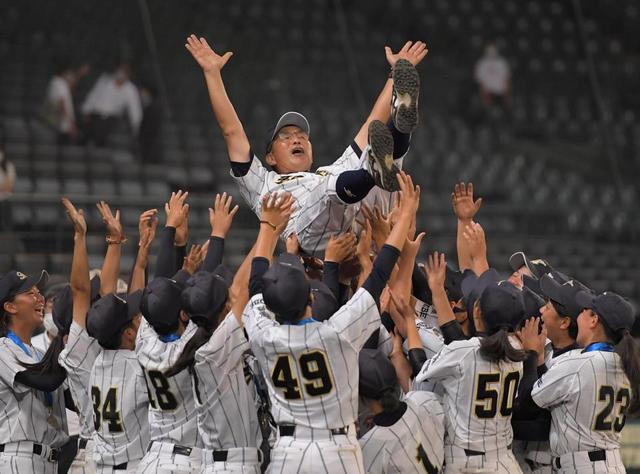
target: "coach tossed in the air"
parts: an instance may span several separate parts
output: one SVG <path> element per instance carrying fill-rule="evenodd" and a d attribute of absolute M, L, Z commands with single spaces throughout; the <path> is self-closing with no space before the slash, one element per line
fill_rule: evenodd
<path fill-rule="evenodd" d="M 352 142 L 339 159 L 332 164 L 311 172 L 313 161 L 309 122 L 299 112 L 287 112 L 278 119 L 273 130 L 268 137 L 265 160 L 271 171 L 260 162 L 226 93 L 221 72 L 233 53 L 229 52 L 219 55 L 212 50 L 205 39 L 190 35 L 185 46 L 203 69 L 213 110 L 226 142 L 231 168 L 231 174 L 238 184 L 242 195 L 256 215 L 260 217 L 262 196 L 275 191 L 291 192 L 296 201 L 296 208 L 281 238 L 285 239 L 295 231 L 302 250 L 308 254 L 321 255 L 331 234 L 343 233 L 349 231 L 359 210 L 359 203 L 365 199 L 373 206 L 390 200 L 390 192 L 399 190 L 396 175 L 409 148 L 410 135 L 417 127 L 418 113 L 419 77 L 414 67 L 427 55 L 426 45 L 421 42 L 409 42 L 395 55 L 389 47 L 385 48 L 387 60 L 392 68 L 392 72 L 368 117 Z"/>

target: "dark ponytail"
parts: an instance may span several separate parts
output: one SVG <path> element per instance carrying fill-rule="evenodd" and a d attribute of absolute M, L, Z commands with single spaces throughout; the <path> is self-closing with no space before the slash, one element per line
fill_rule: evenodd
<path fill-rule="evenodd" d="M 64 340 L 64 336 L 60 331 L 53 339 L 52 339 L 48 349 L 41 360 L 39 362 L 31 364 L 25 363 L 20 364 L 27 369 L 27 371 L 35 375 L 48 374 L 64 370 L 59 364 L 59 356 L 65 346 Z"/>
<path fill-rule="evenodd" d="M 483 357 L 497 363 L 500 360 L 507 360 L 515 362 L 520 362 L 526 360 L 526 353 L 524 350 L 513 348 L 509 339 L 509 332 L 504 327 L 499 329 L 494 333 L 488 336 L 481 337 L 480 342 L 480 353 Z"/>
<path fill-rule="evenodd" d="M 0 316 L 0 337 L 6 337 L 8 332 L 9 332 L 9 327 L 10 314 L 3 310 Z"/>
<path fill-rule="evenodd" d="M 637 340 L 632 337 L 629 330 L 625 329 L 617 334 L 613 334 L 606 325 L 603 324 L 606 333 L 610 340 L 617 341 L 615 345 L 615 351 L 619 356 L 621 360 L 624 372 L 629 380 L 631 387 L 632 395 L 630 404 L 627 410 L 627 415 L 637 415 L 640 411 L 640 345 Z"/>
<path fill-rule="evenodd" d="M 179 373 L 186 368 L 191 367 L 194 363 L 194 358 L 196 351 L 210 339 L 213 332 L 212 328 L 205 326 L 199 326 L 191 338 L 186 344 L 174 365 L 165 371 L 166 377 L 171 377 Z"/>

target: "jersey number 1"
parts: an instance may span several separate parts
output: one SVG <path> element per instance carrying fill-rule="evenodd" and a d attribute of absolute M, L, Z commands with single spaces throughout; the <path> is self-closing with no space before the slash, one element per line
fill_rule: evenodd
<path fill-rule="evenodd" d="M 320 396 L 329 393 L 333 387 L 332 379 L 326 359 L 325 353 L 319 351 L 313 351 L 300 355 L 298 362 L 300 372 L 307 383 L 303 384 L 306 393 L 311 396 Z M 288 354 L 278 356 L 272 372 L 272 381 L 274 386 L 283 390 L 285 398 L 289 400 L 302 398 L 300 390 L 300 384 L 294 374 L 291 362 L 293 358 Z"/>
<path fill-rule="evenodd" d="M 438 468 L 431 463 L 422 445 L 423 444 L 419 444 L 417 450 L 417 454 L 416 459 L 418 463 L 422 465 L 427 474 L 438 474 Z"/>
<path fill-rule="evenodd" d="M 118 406 L 117 395 L 117 388 L 111 387 L 104 398 L 104 404 L 102 404 L 102 398 L 100 389 L 96 386 L 91 386 L 91 393 L 93 401 L 94 415 L 94 424 L 96 431 L 99 431 L 103 421 L 108 421 L 108 428 L 110 433 L 116 433 L 123 432 L 122 422 L 120 412 L 116 410 Z"/>

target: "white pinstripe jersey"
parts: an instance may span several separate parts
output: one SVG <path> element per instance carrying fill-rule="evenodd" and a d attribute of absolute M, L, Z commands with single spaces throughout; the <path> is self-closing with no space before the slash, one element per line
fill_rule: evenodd
<path fill-rule="evenodd" d="M 422 319 L 416 318 L 416 324 L 425 354 L 427 359 L 431 359 L 441 350 L 444 345 L 444 339 L 438 327 L 433 327 L 426 321 Z M 411 389 L 413 390 L 434 392 L 441 396 L 443 395 L 443 391 L 442 386 L 438 383 L 430 381 L 417 382 L 413 379 Z M 408 353 L 408 345 L 406 340 L 403 346 L 406 353 Z"/>
<path fill-rule="evenodd" d="M 94 422 L 96 430 L 94 434 L 94 459 L 98 465 L 116 465 L 130 461 L 139 460 L 143 457 L 147 450 L 150 438 L 148 416 L 149 399 L 143 371 L 134 352 L 129 350 L 107 350 L 103 349 L 96 358 L 90 377 L 90 387 L 94 411 Z"/>
<path fill-rule="evenodd" d="M 365 469 L 368 474 L 397 473 L 401 474 L 410 473 L 438 472 L 441 468 L 444 458 L 443 444 L 444 440 L 444 412 L 438 396 L 430 392 L 408 392 L 405 396 L 404 401 L 407 407 L 405 412 L 400 419 L 390 426 L 376 425 L 359 440 L 362 449 Z"/>
<path fill-rule="evenodd" d="M 3 337 L 0 340 L 0 444 L 4 444 L 22 441 L 29 441 L 44 444 L 53 447 L 60 447 L 68 440 L 63 385 L 51 393 L 52 397 L 51 413 L 55 418 L 59 428 L 57 429 L 47 422 L 50 408 L 46 406 L 45 393 L 21 384 L 15 381 L 16 374 L 25 370 L 20 362 L 33 364 L 42 358 L 43 353 L 32 347 L 27 347 L 32 353 L 36 352 L 38 357 L 30 357 L 10 339 Z"/>
<path fill-rule="evenodd" d="M 620 446 L 621 432 L 626 420 L 626 410 L 631 399 L 631 391 L 629 381 L 623 370 L 620 358 L 615 352 L 592 351 L 584 353 L 570 352 L 553 364 L 550 368 L 534 386 L 531 396 L 537 405 L 550 410 L 552 417 L 550 440 L 552 455 L 557 456 L 571 452 L 582 451 L 618 449 Z"/>
<path fill-rule="evenodd" d="M 215 330 L 208 342 L 199 348 L 195 356 L 195 367 L 194 388 L 197 394 L 196 402 L 198 410 L 198 428 L 206 449 L 215 450 L 225 450 L 233 448 L 256 447 L 260 445 L 262 438 L 257 416 L 256 405 L 244 373 L 244 353 L 250 349 L 242 328 L 234 314 L 230 312 Z"/>
<path fill-rule="evenodd" d="M 440 383 L 444 389 L 443 404 L 446 413 L 447 443 L 465 449 L 484 452 L 507 448 L 512 442 L 513 434 L 511 423 L 511 415 L 518 385 L 522 375 L 522 363 L 507 361 L 492 362 L 479 355 L 480 339 L 475 337 L 468 340 L 456 341 L 443 347 L 437 355 L 426 361 L 415 381 L 422 382 L 426 380 Z"/>
<path fill-rule="evenodd" d="M 258 158 L 254 154 L 248 173 L 244 176 L 236 178 L 231 171 L 231 175 L 238 184 L 241 195 L 257 216 L 260 217 L 262 196 L 275 191 L 291 193 L 296 201 L 296 208 L 290 218 L 283 236 L 287 236 L 297 230 L 305 229 L 325 210 L 326 202 L 315 198 L 310 203 L 308 199 L 318 193 L 318 187 L 325 185 L 330 175 L 349 169 L 358 169 L 361 158 L 352 145 L 345 150 L 342 156 L 331 165 L 319 168 L 316 172 L 304 172 L 284 174 L 279 174 L 264 167 Z M 327 235 L 348 229 L 353 221 L 360 206 L 341 204 L 344 208 L 340 221 L 327 223 L 326 231 Z M 335 202 L 331 205 L 340 205 Z"/>
<path fill-rule="evenodd" d="M 89 387 L 91 371 L 96 358 L 101 349 L 96 339 L 89 336 L 87 332 L 76 323 L 72 322 L 66 346 L 59 356 L 59 363 L 67 372 L 67 379 L 72 397 L 79 412 L 80 428 L 80 434 L 82 438 L 91 439 L 95 430 L 93 418 L 93 406 Z"/>
<path fill-rule="evenodd" d="M 164 372 L 173 365 L 180 355 L 184 347 L 196 331 L 197 326 L 190 322 L 181 336 L 178 340 L 166 343 L 161 341 L 155 331 L 143 317 L 137 335 L 135 351 L 139 362 L 142 367 L 149 394 L 149 428 L 151 441 L 172 443 L 192 447 L 201 447 L 201 442 L 198 435 L 196 411 L 193 391 L 191 385 L 191 377 L 188 370 L 184 370 L 172 377 L 165 376 Z"/>
<path fill-rule="evenodd" d="M 293 424 L 319 429 L 341 428 L 355 422 L 358 412 L 358 355 L 365 342 L 380 325 L 380 318 L 378 308 L 373 298 L 366 289 L 360 288 L 349 301 L 328 320 L 322 323 L 313 321 L 303 325 L 281 325 L 267 316 L 261 293 L 256 295 L 250 301 L 244 311 L 243 318 L 251 346 L 259 362 L 269 389 L 273 416 L 277 424 Z"/>

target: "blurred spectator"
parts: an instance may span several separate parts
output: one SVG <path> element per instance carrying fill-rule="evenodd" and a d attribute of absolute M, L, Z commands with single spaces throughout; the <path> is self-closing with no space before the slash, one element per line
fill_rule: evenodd
<path fill-rule="evenodd" d="M 11 212 L 9 199 L 15 186 L 16 178 L 16 170 L 14 164 L 7 159 L 3 151 L 0 148 L 0 230 L 5 230 L 10 228 L 11 224 Z"/>
<path fill-rule="evenodd" d="M 163 111 L 160 103 L 157 99 L 157 93 L 155 88 L 151 85 L 142 85 L 140 88 L 140 94 L 143 107 L 143 118 L 140 126 L 139 135 L 139 143 L 143 162 L 147 163 L 151 163 L 159 161 L 160 153 L 159 141 L 158 141 L 162 119 Z"/>
<path fill-rule="evenodd" d="M 66 63 L 62 63 L 49 83 L 47 90 L 44 107 L 44 118 L 57 132 L 57 140 L 59 145 L 65 145 L 73 143 L 78 139 L 78 132 L 72 92 L 79 80 L 88 73 L 89 69 L 88 64 L 76 69 Z"/>
<path fill-rule="evenodd" d="M 483 103 L 486 107 L 490 107 L 494 105 L 500 105 L 505 108 L 509 108 L 511 104 L 511 75 L 510 68 L 505 58 L 500 56 L 495 43 L 488 43 L 485 48 L 484 55 L 476 62 L 474 75 L 476 82 L 479 84 L 481 97 Z"/>
<path fill-rule="evenodd" d="M 130 66 L 126 63 L 122 63 L 111 73 L 105 73 L 100 76 L 88 94 L 82 106 L 82 112 L 85 116 L 86 132 L 85 141 L 94 143 L 98 146 L 104 146 L 111 131 L 117 120 L 126 112 L 133 133 L 137 135 L 142 118 L 142 106 L 138 89 L 130 80 Z"/>

